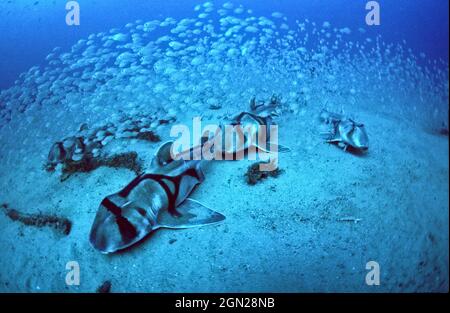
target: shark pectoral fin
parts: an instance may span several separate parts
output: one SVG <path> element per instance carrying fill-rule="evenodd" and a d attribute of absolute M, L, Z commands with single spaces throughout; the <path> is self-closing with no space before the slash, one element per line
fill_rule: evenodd
<path fill-rule="evenodd" d="M 180 229 L 198 227 L 219 223 L 225 219 L 225 216 L 219 213 L 214 211 L 195 200 L 188 198 L 176 209 L 180 215 L 176 216 L 171 215 L 168 211 L 164 211 L 160 213 L 158 217 L 158 221 L 159 227 L 176 229 Z"/>
<path fill-rule="evenodd" d="M 338 135 L 331 133 L 330 132 L 330 136 L 328 138 L 324 138 L 327 143 L 337 143 L 342 142 L 342 138 Z"/>
<path fill-rule="evenodd" d="M 322 139 L 328 140 L 333 137 L 333 133 L 330 131 L 322 131 L 324 132 L 320 132 L 320 134 L 319 134 Z"/>

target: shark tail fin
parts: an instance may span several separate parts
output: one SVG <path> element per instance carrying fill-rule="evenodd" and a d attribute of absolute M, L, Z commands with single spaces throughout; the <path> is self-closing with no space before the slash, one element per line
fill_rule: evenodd
<path fill-rule="evenodd" d="M 165 210 L 160 212 L 158 216 L 158 226 L 162 228 L 181 229 L 199 227 L 216 224 L 225 220 L 225 216 L 217 212 L 216 212 L 197 201 L 189 198 L 187 198 L 177 209 L 179 216 L 172 216 L 169 212 Z"/>
<path fill-rule="evenodd" d="M 282 153 L 286 153 L 291 151 L 291 149 L 287 146 L 281 144 L 277 144 L 278 148 L 278 152 Z M 269 143 L 270 145 L 274 145 L 273 143 Z"/>

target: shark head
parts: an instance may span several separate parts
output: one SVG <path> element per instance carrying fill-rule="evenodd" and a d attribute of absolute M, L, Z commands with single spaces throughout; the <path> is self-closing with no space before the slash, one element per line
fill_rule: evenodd
<path fill-rule="evenodd" d="M 90 234 L 90 242 L 94 248 L 105 254 L 124 249 L 136 243 L 142 239 L 155 229 L 155 218 L 152 210 L 145 209 L 139 205 L 139 201 L 128 201 L 116 193 L 103 199 L 98 209 Z"/>
<path fill-rule="evenodd" d="M 361 150 L 368 150 L 369 146 L 369 140 L 363 124 L 355 124 L 355 125 L 352 136 L 354 148 L 355 147 Z"/>
<path fill-rule="evenodd" d="M 369 140 L 364 125 L 360 123 L 357 123 L 350 119 L 346 119 L 348 120 L 341 121 L 339 127 L 339 132 L 343 141 L 347 144 L 356 149 L 364 151 L 368 150 L 369 146 Z"/>

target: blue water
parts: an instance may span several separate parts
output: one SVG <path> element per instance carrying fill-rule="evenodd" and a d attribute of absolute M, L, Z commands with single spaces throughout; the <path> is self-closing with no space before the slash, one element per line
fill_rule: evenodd
<path fill-rule="evenodd" d="M 199 2 L 193 1 L 164 0 L 144 1 L 136 0 L 118 1 L 80 0 L 82 22 L 80 27 L 68 27 L 65 23 L 65 12 L 64 4 L 57 1 L 43 1 L 21 0 L 13 1 L 3 0 L 0 4 L 1 11 L 0 30 L 1 34 L 0 45 L 2 76 L 0 82 L 0 88 L 5 88 L 11 85 L 19 74 L 34 65 L 39 64 L 54 47 L 68 48 L 79 39 L 86 37 L 90 34 L 121 26 L 137 19 L 150 20 L 170 16 L 177 18 L 185 16 Z M 261 2 L 247 0 L 239 2 L 252 8 L 256 14 L 267 15 L 274 11 L 284 12 L 290 19 L 302 19 L 307 18 L 318 23 L 328 21 L 335 25 L 356 29 L 363 26 L 370 34 L 380 34 L 388 42 L 400 42 L 406 39 L 409 47 L 418 52 L 423 52 L 432 59 L 448 59 L 448 25 L 448 0 L 425 1 L 417 0 L 379 1 L 381 8 L 381 26 L 365 27 L 366 0 L 347 1 L 343 0 L 330 0 L 326 1 L 314 0 L 308 1 L 300 0 L 265 0 Z M 227 1 L 214 1 L 219 4 Z"/>
<path fill-rule="evenodd" d="M 447 0 L 380 0 L 381 25 L 371 27 L 365 23 L 367 0 L 235 0 L 231 1 L 155 0 L 80 0 L 80 26 L 66 26 L 65 1 L 23 0 L 0 0 L 0 292 L 94 292 L 107 279 L 116 292 L 448 292 L 449 279 L 448 98 L 449 21 Z M 214 124 L 238 123 L 235 116 L 251 110 L 258 117 L 249 118 L 257 125 L 272 121 L 278 125 L 280 172 L 250 184 L 253 160 L 213 161 L 204 167 L 204 178 L 190 195 L 207 216 L 214 210 L 222 223 L 200 228 L 148 230 L 147 210 L 166 202 L 156 191 L 130 194 L 126 201 L 109 204 L 109 223 L 97 225 L 96 214 L 106 207 L 103 199 L 127 186 L 139 173 L 165 173 L 160 156 L 155 154 L 164 142 L 174 139 L 173 126 L 182 126 L 192 131 L 195 117 Z M 82 284 L 69 285 L 65 279 L 68 262 L 80 263 Z M 381 266 L 381 284 L 366 276 L 374 264 Z M 135 236 L 142 228 L 145 236 L 128 247 L 119 240 Z M 72 229 L 60 229 L 69 222 Z M 92 228 L 98 238 L 90 238 Z"/>

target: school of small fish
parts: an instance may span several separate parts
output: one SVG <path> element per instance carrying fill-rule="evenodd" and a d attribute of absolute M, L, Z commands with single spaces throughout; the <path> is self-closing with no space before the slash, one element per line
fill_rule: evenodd
<path fill-rule="evenodd" d="M 44 123 L 43 127 L 52 128 L 73 121 L 75 125 L 90 121 L 106 120 L 113 122 L 120 119 L 120 110 L 132 114 L 145 112 L 160 106 L 175 115 L 187 111 L 202 113 L 208 107 L 234 108 L 234 112 L 243 111 L 247 101 L 256 94 L 267 97 L 274 92 L 283 92 L 283 100 L 290 112 L 300 114 L 304 105 L 322 106 L 329 101 L 337 106 L 360 105 L 376 102 L 378 107 L 395 110 L 408 108 L 408 104 L 399 103 L 399 99 L 414 96 L 415 108 L 424 103 L 433 116 L 445 113 L 446 107 L 443 103 L 448 97 L 448 73 L 443 60 L 428 60 L 424 54 L 415 54 L 407 45 L 386 43 L 379 37 L 370 37 L 364 28 L 352 30 L 347 27 L 333 26 L 329 21 L 289 20 L 282 12 L 274 12 L 268 17 L 255 15 L 251 9 L 228 2 L 219 7 L 209 0 L 195 7 L 193 16 L 178 20 L 172 17 L 148 21 L 138 20 L 108 31 L 91 34 L 88 38 L 79 40 L 68 52 L 56 47 L 46 58 L 44 65 L 33 67 L 19 77 L 14 86 L 0 92 L 0 127 L 29 110 L 58 108 L 58 112 L 47 112 L 54 118 L 48 123 Z M 77 114 L 69 121 L 62 118 L 67 110 Z"/>

